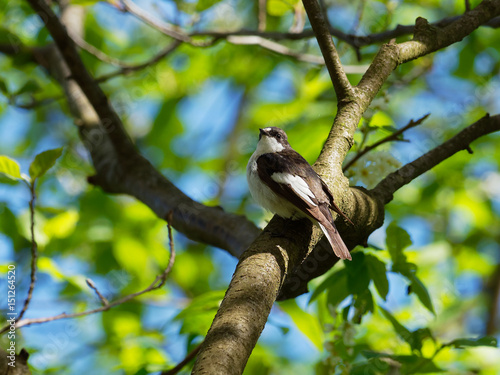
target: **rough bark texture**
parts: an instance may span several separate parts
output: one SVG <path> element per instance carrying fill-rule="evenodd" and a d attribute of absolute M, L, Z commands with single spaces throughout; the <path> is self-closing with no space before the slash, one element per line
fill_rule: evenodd
<path fill-rule="evenodd" d="M 275 216 L 263 232 L 243 255 L 238 265 L 224 299 L 203 344 L 193 370 L 193 374 L 241 374 L 246 364 L 249 355 L 256 343 L 264 327 L 273 304 L 276 299 L 283 280 L 289 269 L 297 266 L 306 255 L 312 231 L 312 225 L 308 219 L 293 221 L 285 220 Z M 282 236 L 290 231 L 296 234 L 292 237 Z M 296 248 L 300 251 L 288 251 L 284 249 Z"/>
<path fill-rule="evenodd" d="M 325 272 L 339 260 L 324 245 L 319 234 L 308 221 L 288 221 L 275 217 L 262 232 L 244 217 L 226 213 L 218 208 L 205 206 L 191 200 L 164 177 L 137 151 L 103 92 L 85 68 L 72 41 L 61 22 L 43 0 L 27 0 L 45 23 L 60 52 L 50 46 L 32 50 L 35 59 L 48 70 L 64 89 L 84 143 L 90 152 L 96 171 L 90 181 L 108 192 L 129 194 L 144 202 L 161 218 L 165 218 L 169 212 L 173 212 L 173 226 L 192 239 L 223 248 L 237 256 L 251 243 L 247 251 L 242 255 L 228 290 L 200 352 L 193 371 L 198 374 L 240 374 L 265 324 L 267 317 L 276 298 L 290 298 L 307 291 L 307 281 Z M 332 49 L 325 46 L 330 37 L 323 28 L 316 29 L 315 33 L 322 50 L 331 54 L 324 59 L 338 65 L 328 67 L 337 76 L 332 79 L 340 94 L 337 114 L 323 149 L 314 167 L 329 185 L 339 206 L 357 225 L 353 228 L 339 219 L 336 223 L 349 248 L 365 243 L 369 235 L 383 223 L 384 205 L 390 201 L 394 191 L 455 152 L 465 147 L 474 139 L 498 128 L 498 116 L 481 120 L 466 132 L 463 143 L 452 142 L 445 145 L 448 151 L 425 156 L 388 177 L 372 191 L 349 187 L 340 167 L 353 142 L 353 136 L 362 115 L 392 71 L 400 64 L 445 47 L 464 38 L 468 34 L 500 13 L 500 1 L 485 0 L 479 6 L 440 29 L 428 25 L 424 19 L 416 20 L 414 41 L 399 44 L 390 43 L 383 46 L 357 87 L 352 87 L 343 79 L 340 62 L 331 56 Z M 314 7 L 310 21 L 320 16 Z M 71 15 L 69 8 L 63 14 L 63 20 Z"/>
<path fill-rule="evenodd" d="M 5 375 L 31 375 L 31 372 L 28 366 L 27 362 L 29 357 L 29 353 L 23 348 L 19 353 L 15 355 L 15 367 L 10 366 L 9 364 L 11 360 L 8 353 L 2 349 L 0 349 L 0 374 Z"/>

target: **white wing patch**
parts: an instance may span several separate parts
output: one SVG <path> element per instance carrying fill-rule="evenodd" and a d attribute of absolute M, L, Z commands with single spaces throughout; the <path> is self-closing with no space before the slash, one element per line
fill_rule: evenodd
<path fill-rule="evenodd" d="M 317 206 L 312 200 L 315 196 L 311 191 L 305 180 L 298 176 L 295 176 L 288 173 L 278 172 L 280 173 L 275 173 L 271 175 L 271 178 L 278 183 L 290 185 L 294 192 L 313 207 Z"/>

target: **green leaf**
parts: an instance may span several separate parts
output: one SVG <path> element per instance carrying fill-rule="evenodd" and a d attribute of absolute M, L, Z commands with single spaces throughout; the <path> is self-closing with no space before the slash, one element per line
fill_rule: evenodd
<path fill-rule="evenodd" d="M 363 316 L 367 313 L 374 311 L 374 305 L 372 293 L 368 288 L 364 292 L 356 296 L 355 300 L 353 305 L 355 309 L 355 314 L 352 320 L 355 324 L 360 324 Z"/>
<path fill-rule="evenodd" d="M 380 358 L 375 357 L 368 360 L 354 365 L 349 373 L 351 375 L 377 375 L 382 373 L 386 374 L 389 369 L 389 364 L 385 361 Z"/>
<path fill-rule="evenodd" d="M 431 298 L 426 287 L 421 281 L 414 273 L 411 273 L 407 276 L 411 283 L 410 288 L 411 292 L 417 295 L 422 304 L 431 312 L 435 315 L 435 311 L 432 302 Z"/>
<path fill-rule="evenodd" d="M 460 349 L 468 347 L 472 347 L 485 346 L 496 347 L 498 346 L 498 342 L 496 338 L 492 336 L 487 336 L 476 339 L 457 339 L 447 343 L 442 346 L 448 346 Z"/>
<path fill-rule="evenodd" d="M 279 303 L 280 308 L 288 314 L 291 318 L 299 330 L 315 345 L 318 350 L 322 350 L 323 346 L 323 331 L 321 327 L 317 317 L 313 315 L 308 313 L 300 308 L 297 304 L 295 300 L 287 300 Z"/>
<path fill-rule="evenodd" d="M 33 80 L 28 80 L 28 81 L 24 83 L 24 85 L 15 92 L 12 94 L 15 96 L 27 93 L 34 93 L 40 91 L 41 89 L 40 85 L 35 81 Z"/>
<path fill-rule="evenodd" d="M 15 183 L 21 179 L 21 175 L 20 168 L 19 164 L 14 160 L 6 156 L 0 155 L 0 182 L 11 183 Z M 1 177 L 6 177 L 2 179 Z"/>
<path fill-rule="evenodd" d="M 365 257 L 365 262 L 366 262 L 370 278 L 374 281 L 375 286 L 380 296 L 385 300 L 389 290 L 389 284 L 386 271 L 386 267 L 385 263 L 373 255 L 367 254 Z"/>
<path fill-rule="evenodd" d="M 194 298 L 189 305 L 174 318 L 176 320 L 182 321 L 181 333 L 187 333 L 205 336 L 214 318 L 218 308 L 224 296 L 225 291 L 210 291 Z"/>
<path fill-rule="evenodd" d="M 406 247 L 410 246 L 412 242 L 408 233 L 403 229 L 399 227 L 393 222 L 387 227 L 386 234 L 386 244 L 392 260 L 394 264 L 406 263 L 406 257 L 403 253 L 403 251 Z"/>
<path fill-rule="evenodd" d="M 401 364 L 400 373 L 403 374 L 431 373 L 444 372 L 444 371 L 434 364 L 431 359 L 422 357 L 418 355 L 392 355 L 388 354 L 369 351 L 363 351 L 362 355 L 370 361 L 374 361 L 375 359 L 388 358 Z M 378 374 L 381 372 L 376 372 L 374 373 Z M 386 361 L 383 362 L 387 363 Z"/>
<path fill-rule="evenodd" d="M 399 373 L 406 374 L 417 374 L 428 373 L 445 372 L 435 364 L 431 359 L 427 358 L 423 358 L 419 356 L 415 355 L 395 355 L 390 358 L 402 364 L 402 366 Z"/>
<path fill-rule="evenodd" d="M 201 12 L 213 6 L 221 1 L 222 0 L 199 0 L 196 5 L 196 10 L 197 12 Z"/>
<path fill-rule="evenodd" d="M 313 292 L 310 298 L 309 303 L 313 302 L 314 300 L 318 298 L 321 293 L 326 290 L 335 289 L 339 288 L 339 283 L 342 283 L 339 279 L 343 278 L 345 279 L 343 283 L 345 285 L 347 285 L 346 276 L 346 269 L 342 269 L 339 271 L 334 273 L 324 280 Z"/>
<path fill-rule="evenodd" d="M 417 351 L 421 352 L 423 339 L 430 338 L 434 340 L 432 333 L 429 328 L 421 328 L 412 332 L 412 339 L 410 344 L 413 350 L 417 350 Z"/>
<path fill-rule="evenodd" d="M 350 294 L 358 294 L 362 293 L 367 290 L 370 282 L 370 277 L 367 265 L 365 261 L 365 254 L 361 252 L 356 253 L 352 254 L 352 261 L 345 264 L 346 269 L 347 273 L 347 287 Z"/>
<path fill-rule="evenodd" d="M 86 6 L 90 6 L 95 4 L 101 0 L 72 0 L 71 3 L 75 5 Z"/>
<path fill-rule="evenodd" d="M 7 96 L 9 95 L 8 88 L 6 84 L 3 80 L 0 79 L 0 90 L 3 94 Z"/>
<path fill-rule="evenodd" d="M 282 0 L 269 0 L 267 3 L 267 11 L 269 15 L 273 16 L 280 17 L 293 10 L 292 1 Z"/>
<path fill-rule="evenodd" d="M 382 127 L 394 125 L 394 121 L 392 119 L 387 113 L 381 111 L 377 111 L 372 117 L 370 121 L 369 126 L 374 127 Z"/>
<path fill-rule="evenodd" d="M 346 272 L 338 271 L 338 278 L 336 278 L 335 283 L 330 286 L 328 293 L 327 299 L 327 303 L 331 305 L 336 306 L 349 296 L 350 294 L 347 283 L 347 276 Z"/>
<path fill-rule="evenodd" d="M 31 164 L 29 168 L 29 172 L 30 176 L 33 180 L 42 176 L 54 165 L 56 161 L 62 154 L 63 148 L 56 148 L 58 149 L 53 149 L 45 151 L 35 156 L 34 160 Z"/>
<path fill-rule="evenodd" d="M 403 339 L 405 341 L 411 344 L 412 340 L 412 332 L 396 320 L 396 318 L 388 311 L 381 307 L 380 308 L 384 316 L 389 320 L 399 337 Z"/>

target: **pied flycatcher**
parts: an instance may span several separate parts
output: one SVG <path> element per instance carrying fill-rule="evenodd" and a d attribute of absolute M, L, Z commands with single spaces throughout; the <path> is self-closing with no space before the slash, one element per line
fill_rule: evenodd
<path fill-rule="evenodd" d="M 268 127 L 260 130 L 259 140 L 256 150 L 251 157 L 247 166 L 247 178 L 251 195 L 262 207 L 284 218 L 293 219 L 298 219 L 306 217 L 314 223 L 317 223 L 327 238 L 334 252 L 339 258 L 351 260 L 351 256 L 346 246 L 340 236 L 335 226 L 330 209 L 340 214 L 350 221 L 335 204 L 333 197 L 326 184 L 303 157 L 293 149 L 288 142 L 286 133 L 282 129 L 275 127 Z"/>

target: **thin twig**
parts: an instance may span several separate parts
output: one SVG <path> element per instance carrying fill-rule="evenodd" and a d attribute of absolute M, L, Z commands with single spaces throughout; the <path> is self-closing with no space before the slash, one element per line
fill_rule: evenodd
<path fill-rule="evenodd" d="M 378 197 L 386 204 L 393 199 L 393 194 L 402 187 L 443 161 L 460 151 L 468 148 L 471 142 L 484 135 L 500 130 L 500 115 L 491 116 L 487 115 L 471 125 L 467 127 L 448 140 L 418 158 L 412 162 L 405 165 L 381 180 L 370 192 Z"/>
<path fill-rule="evenodd" d="M 186 357 L 173 368 L 162 372 L 161 375 L 174 375 L 178 373 L 183 367 L 196 357 L 200 349 L 203 342 L 197 346 L 189 353 L 186 356 Z"/>
<path fill-rule="evenodd" d="M 15 98 L 12 98 L 9 102 L 9 104 L 15 107 L 22 109 L 30 110 L 45 105 L 47 105 L 56 101 L 64 98 L 64 96 L 62 95 L 57 95 L 53 97 L 49 97 L 37 100 L 38 99 L 31 98 L 31 101 L 28 103 L 16 103 L 16 102 Z"/>
<path fill-rule="evenodd" d="M 386 137 L 378 141 L 371 145 L 367 146 L 359 151 L 343 168 L 344 173 L 348 169 L 363 156 L 372 150 L 381 145 L 388 142 L 401 140 L 398 137 L 406 131 L 412 128 L 421 124 L 431 114 L 427 114 L 416 121 L 411 120 L 407 125 Z"/>
<path fill-rule="evenodd" d="M 321 51 L 325 60 L 326 65 L 336 93 L 338 101 L 339 101 L 352 95 L 353 89 L 348 79 L 340 61 L 340 59 L 332 39 L 328 25 L 324 19 L 323 14 L 317 0 L 302 0 Z"/>
<path fill-rule="evenodd" d="M 19 315 L 16 320 L 16 322 L 21 320 L 28 308 L 33 295 L 33 291 L 35 286 L 36 281 L 37 263 L 38 254 L 37 249 L 38 249 L 37 244 L 35 237 L 35 233 L 34 229 L 35 223 L 35 205 L 36 195 L 35 188 L 36 180 L 28 184 L 30 189 L 31 199 L 29 203 L 30 213 L 30 221 L 31 243 L 31 270 L 30 283 L 27 297 L 25 301 L 22 309 Z"/>
<path fill-rule="evenodd" d="M 120 0 L 123 7 L 123 10 L 135 16 L 142 21 L 152 27 L 160 31 L 164 34 L 169 36 L 179 41 L 190 44 L 194 46 L 200 47 L 204 47 L 213 45 L 216 39 L 213 39 L 206 42 L 202 42 L 194 41 L 191 36 L 187 35 L 185 32 L 181 31 L 175 26 L 164 21 L 161 21 L 153 17 L 143 10 L 130 0 Z"/>
<path fill-rule="evenodd" d="M 299 61 L 309 63 L 321 65 L 325 65 L 324 57 L 315 55 L 299 53 L 281 44 L 258 36 L 228 36 L 226 40 L 229 43 L 236 45 L 257 45 L 263 48 L 282 55 L 292 57 Z M 364 74 L 370 65 L 349 65 L 344 67 L 345 74 Z"/>
<path fill-rule="evenodd" d="M 132 66 L 120 60 L 110 56 L 105 53 L 87 42 L 85 40 L 75 33 L 70 32 L 71 29 L 68 29 L 68 33 L 73 40 L 77 46 L 89 53 L 98 59 L 109 64 L 117 66 L 123 68 L 129 68 Z"/>
<path fill-rule="evenodd" d="M 18 322 L 15 327 L 19 328 L 25 326 L 53 321 L 63 319 L 73 318 L 90 315 L 108 310 L 116 306 L 129 301 L 141 295 L 160 288 L 165 284 L 167 277 L 173 266 L 175 259 L 175 251 L 171 225 L 171 212 L 168 217 L 167 222 L 169 242 L 170 256 L 168 264 L 164 271 L 159 275 L 155 279 L 148 287 L 142 290 L 125 296 L 115 301 L 109 303 L 98 308 L 82 312 L 69 314 L 63 313 L 50 317 L 28 319 L 24 319 Z"/>
<path fill-rule="evenodd" d="M 125 75 L 154 65 L 160 61 L 178 48 L 182 43 L 176 40 L 168 46 L 159 53 L 149 60 L 139 64 L 135 65 L 129 65 L 128 67 L 124 67 L 114 72 L 109 73 L 96 78 L 96 82 L 101 83 L 121 75 Z"/>
<path fill-rule="evenodd" d="M 97 288 L 94 282 L 89 278 L 87 278 L 86 281 L 87 285 L 92 289 L 94 290 L 98 297 L 101 301 L 101 303 L 105 306 L 109 304 L 109 302 L 100 292 Z"/>

